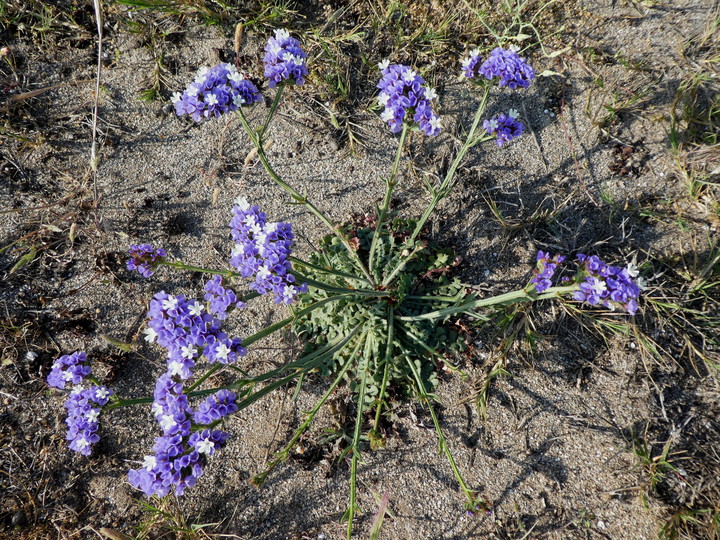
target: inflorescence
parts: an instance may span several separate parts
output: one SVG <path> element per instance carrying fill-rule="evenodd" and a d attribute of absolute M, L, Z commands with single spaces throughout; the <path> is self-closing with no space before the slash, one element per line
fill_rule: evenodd
<path fill-rule="evenodd" d="M 552 279 L 558 267 L 565 259 L 565 257 L 561 255 L 555 255 L 555 257 L 551 258 L 549 253 L 539 251 L 537 255 L 537 267 L 533 270 L 534 276 L 530 281 L 535 287 L 536 293 L 541 293 L 543 292 L 552 286 Z"/>
<path fill-rule="evenodd" d="M 392 132 L 396 133 L 402 130 L 403 124 L 411 118 L 424 133 L 429 136 L 436 136 L 440 130 L 440 117 L 434 113 L 431 101 L 437 97 L 435 90 L 424 86 L 425 80 L 408 66 L 397 64 L 390 65 L 387 60 L 379 64 L 383 76 L 377 87 L 381 91 L 378 97 L 379 104 L 385 108 L 380 118 L 389 124 Z"/>
<path fill-rule="evenodd" d="M 606 264 L 596 256 L 589 256 L 582 254 L 578 254 L 577 259 L 580 265 L 583 279 L 580 283 L 579 288 L 573 295 L 574 300 L 586 302 L 592 305 L 602 305 L 610 309 L 621 309 L 633 315 L 637 312 L 638 306 L 637 302 L 641 289 L 640 284 L 634 279 L 638 275 L 637 270 L 632 267 L 623 268 Z"/>
<path fill-rule="evenodd" d="M 534 70 L 513 49 L 505 49 L 498 47 L 493 50 L 487 60 L 481 63 L 481 54 L 479 49 L 474 49 L 462 63 L 463 72 L 466 77 L 473 78 L 481 75 L 490 81 L 499 77 L 499 86 L 512 89 L 529 87 L 531 81 L 535 75 Z"/>
<path fill-rule="evenodd" d="M 497 115 L 490 120 L 484 120 L 483 125 L 484 129 L 490 134 L 495 135 L 498 147 L 502 147 L 505 144 L 522 135 L 525 126 L 517 120 L 518 115 L 517 111 L 510 109 L 507 115 L 503 113 Z"/>
<path fill-rule="evenodd" d="M 107 404 L 109 399 L 113 392 L 105 386 L 92 385 L 86 388 L 82 386 L 84 379 L 90 375 L 91 368 L 84 364 L 87 360 L 86 354 L 82 352 L 76 352 L 70 355 L 63 355 L 55 361 L 47 378 L 48 385 L 55 388 L 64 389 L 67 383 L 74 385 L 65 404 L 67 412 L 66 423 L 68 427 L 66 438 L 69 442 L 69 448 L 86 456 L 91 454 L 93 444 L 97 443 L 101 439 L 97 433 L 99 428 L 99 417 L 103 406 Z"/>
<path fill-rule="evenodd" d="M 150 244 L 142 244 L 138 245 L 130 245 L 129 252 L 130 257 L 127 262 L 127 268 L 131 271 L 136 271 L 144 277 L 148 278 L 152 276 L 156 267 L 166 256 L 166 252 L 163 248 L 154 249 Z"/>
<path fill-rule="evenodd" d="M 221 329 L 221 323 L 217 316 L 219 310 L 227 309 L 226 300 L 230 297 L 216 276 L 210 280 L 211 307 L 215 302 L 215 316 L 196 300 L 159 292 L 150 303 L 148 327 L 145 332 L 147 341 L 156 342 L 167 350 L 167 370 L 156 382 L 152 411 L 163 433 L 155 442 L 153 456 L 147 456 L 141 468 L 129 471 L 128 476 L 131 484 L 148 495 L 166 496 L 173 489 L 178 496 L 188 487 L 192 487 L 202 474 L 206 458 L 224 445 L 229 437 L 227 433 L 207 427 L 237 410 L 235 393 L 223 389 L 209 397 L 194 410 L 184 392 L 184 382 L 192 377 L 196 359 L 202 355 L 211 363 L 231 364 L 247 353 L 240 338 L 229 338 Z M 226 293 L 219 294 L 218 287 Z"/>
<path fill-rule="evenodd" d="M 287 30 L 279 29 L 275 31 L 275 36 L 269 39 L 265 48 L 264 62 L 265 66 L 264 74 L 269 80 L 269 85 L 272 89 L 281 83 L 293 83 L 299 86 L 303 84 L 309 73 L 306 64 L 307 54 L 301 49 L 299 41 L 291 37 Z"/>
<path fill-rule="evenodd" d="M 250 205 L 245 198 L 239 197 L 235 202 L 231 224 L 232 236 L 236 244 L 232 252 L 230 262 L 244 277 L 254 277 L 255 281 L 250 287 L 262 294 L 274 293 L 276 303 L 291 304 L 300 292 L 307 292 L 307 283 L 296 287 L 295 276 L 291 273 L 292 265 L 289 260 L 294 238 L 291 225 L 286 223 L 267 222 L 266 214 L 260 211 L 258 205 Z"/>
<path fill-rule="evenodd" d="M 176 92 L 172 98 L 176 112 L 179 116 L 190 115 L 196 122 L 213 117 L 217 118 L 224 113 L 237 110 L 240 106 L 250 105 L 263 99 L 257 87 L 231 64 L 227 63 L 222 63 L 212 68 L 203 67 L 199 70 L 194 80 L 182 94 Z"/>

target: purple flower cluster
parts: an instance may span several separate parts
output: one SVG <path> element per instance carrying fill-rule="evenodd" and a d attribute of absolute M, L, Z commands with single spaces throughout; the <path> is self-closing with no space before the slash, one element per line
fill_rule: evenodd
<path fill-rule="evenodd" d="M 68 414 L 66 421 L 68 428 L 66 438 L 69 442 L 69 448 L 86 456 L 91 454 L 92 445 L 98 442 L 100 438 L 97 434 L 99 426 L 99 417 L 103 406 L 107 404 L 110 395 L 112 395 L 112 391 L 104 386 L 94 386 L 84 389 L 77 385 L 72 391 L 65 404 Z"/>
<path fill-rule="evenodd" d="M 51 371 L 47 378 L 47 382 L 49 386 L 60 389 L 64 389 L 67 384 L 76 385 L 80 385 L 85 377 L 89 375 L 91 371 L 90 367 L 83 364 L 87 361 L 85 352 L 78 351 L 69 355 L 64 355 L 60 357 L 53 363 Z"/>
<path fill-rule="evenodd" d="M 131 245 L 129 251 L 130 258 L 127 262 L 127 268 L 131 271 L 137 271 L 144 277 L 148 278 L 153 275 L 155 268 L 166 255 L 166 251 L 162 248 L 154 249 L 150 244 L 142 244 L 140 245 Z"/>
<path fill-rule="evenodd" d="M 487 60 L 481 63 L 480 49 L 474 49 L 462 63 L 463 71 L 466 77 L 471 78 L 481 75 L 491 81 L 496 77 L 500 79 L 499 86 L 514 89 L 519 87 L 527 88 L 535 75 L 534 70 L 519 56 L 515 50 L 497 47 L 493 50 Z"/>
<path fill-rule="evenodd" d="M 551 280 L 557 268 L 565 259 L 565 257 L 561 255 L 555 255 L 555 257 L 551 258 L 549 253 L 538 251 L 537 258 L 537 268 L 533 270 L 534 276 L 531 280 L 530 283 L 534 284 L 537 293 L 542 293 L 553 285 Z"/>
<path fill-rule="evenodd" d="M 586 302 L 592 305 L 603 305 L 611 309 L 619 308 L 633 315 L 637 312 L 638 306 L 637 301 L 639 297 L 641 288 L 634 278 L 638 275 L 636 269 L 632 266 L 625 268 L 607 265 L 596 256 L 587 256 L 583 254 L 578 254 L 577 259 L 580 265 L 583 278 L 579 285 L 579 290 L 574 292 L 573 298 L 578 301 Z"/>
<path fill-rule="evenodd" d="M 210 303 L 209 311 L 219 320 L 225 320 L 228 316 L 227 310 L 232 306 L 242 309 L 245 307 L 245 303 L 238 300 L 237 295 L 230 289 L 223 288 L 223 278 L 219 275 L 214 275 L 211 279 L 206 282 L 204 299 Z"/>
<path fill-rule="evenodd" d="M 232 252 L 230 262 L 245 278 L 254 276 L 255 280 L 251 287 L 261 294 L 274 293 L 275 303 L 291 304 L 298 294 L 307 291 L 307 284 L 295 286 L 295 277 L 291 274 L 292 264 L 288 259 L 291 253 L 294 237 L 290 223 L 268 223 L 266 214 L 260 211 L 258 205 L 250 205 L 246 199 L 238 197 L 233 208 L 233 216 L 230 224 L 232 236 L 236 244 Z"/>
<path fill-rule="evenodd" d="M 286 29 L 277 29 L 274 36 L 269 39 L 265 49 L 264 63 L 265 67 L 264 75 L 269 79 L 269 87 L 274 88 L 279 84 L 284 82 L 293 83 L 299 86 L 305 83 L 305 77 L 309 74 L 306 64 L 307 54 L 301 49 L 299 41 L 291 37 Z"/>
<path fill-rule="evenodd" d="M 150 303 L 148 327 L 145 332 L 147 342 L 156 341 L 168 351 L 167 367 L 170 375 L 186 380 L 192 376 L 192 369 L 199 354 L 203 354 L 210 363 L 218 362 L 229 365 L 248 352 L 242 347 L 240 338 L 229 338 L 221 329 L 221 322 L 211 314 L 206 312 L 204 307 L 195 299 L 186 299 L 184 295 L 173 296 L 161 291 L 154 296 Z"/>
<path fill-rule="evenodd" d="M 148 496 L 156 495 L 162 497 L 168 495 L 173 488 L 176 495 L 182 495 L 186 489 L 195 485 L 198 478 L 202 475 L 207 456 L 211 455 L 225 444 L 230 435 L 222 431 L 205 429 L 193 433 L 190 419 L 192 411 L 183 392 L 183 383 L 175 380 L 173 376 L 167 373 L 158 379 L 154 395 L 153 411 L 164 434 L 157 438 L 153 447 L 153 455 L 145 457 L 142 468 L 128 471 L 128 479 L 133 486 L 141 490 Z"/>
<path fill-rule="evenodd" d="M 410 116 L 420 129 L 428 136 L 434 136 L 438 134 L 441 126 L 439 116 L 435 114 L 432 108 L 432 100 L 438 96 L 433 88 L 424 87 L 425 80 L 408 66 L 396 64 L 390 65 L 387 60 L 379 64 L 383 76 L 377 86 L 380 90 L 377 102 L 385 108 L 380 118 L 388 123 L 393 133 L 401 131 L 404 122 L 409 121 L 406 117 Z"/>
<path fill-rule="evenodd" d="M 192 432 L 195 424 L 206 425 L 237 411 L 235 392 L 221 390 L 201 403 L 197 410 L 193 410 L 184 391 L 184 382 L 192 376 L 196 358 L 201 354 L 210 362 L 231 363 L 246 354 L 239 338 L 230 339 L 221 329 L 221 323 L 196 300 L 188 299 L 181 295 L 175 296 L 160 291 L 151 301 L 146 339 L 151 342 L 155 340 L 168 351 L 167 371 L 156 381 L 152 412 L 163 434 L 156 438 L 152 456 L 146 456 L 142 468 L 128 471 L 129 482 L 147 495 L 167 496 L 173 489 L 175 494 L 182 495 L 187 488 L 194 486 L 203 471 L 207 457 L 226 443 L 229 435 L 222 431 L 205 429 Z M 227 309 L 226 300 L 231 297 L 227 292 L 216 294 L 223 285 L 219 275 L 209 281 L 212 298 L 210 302 Z M 233 303 L 238 300 L 232 292 Z"/>
<path fill-rule="evenodd" d="M 107 403 L 112 391 L 104 386 L 92 386 L 86 389 L 81 386 L 84 379 L 90 374 L 91 368 L 83 363 L 87 361 L 86 353 L 82 352 L 76 352 L 69 355 L 63 355 L 55 361 L 47 378 L 49 386 L 63 390 L 67 384 L 74 385 L 65 404 L 68 415 L 66 421 L 68 428 L 66 439 L 70 441 L 69 448 L 86 456 L 90 455 L 92 445 L 100 441 L 97 433 L 99 426 L 99 417 L 102 407 Z"/>
<path fill-rule="evenodd" d="M 227 63 L 222 63 L 211 68 L 201 68 L 193 81 L 182 94 L 177 91 L 172 98 L 178 116 L 189 115 L 196 121 L 213 117 L 217 118 L 224 113 L 237 110 L 241 105 L 251 105 L 256 102 L 262 101 L 262 97 L 257 87 L 231 64 Z"/>
<path fill-rule="evenodd" d="M 237 411 L 238 407 L 235 403 L 236 397 L 236 393 L 226 390 L 221 390 L 209 397 L 198 406 L 193 415 L 193 419 L 196 424 L 210 424 Z"/>
<path fill-rule="evenodd" d="M 503 113 L 497 115 L 490 120 L 485 120 L 482 125 L 487 132 L 495 135 L 497 144 L 500 147 L 523 134 L 524 129 L 524 125 L 517 120 L 518 114 L 514 109 L 510 109 L 507 115 Z"/>

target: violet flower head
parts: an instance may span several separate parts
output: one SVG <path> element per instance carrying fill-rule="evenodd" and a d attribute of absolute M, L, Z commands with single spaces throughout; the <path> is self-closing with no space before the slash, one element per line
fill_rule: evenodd
<path fill-rule="evenodd" d="M 91 368 L 83 364 L 87 361 L 85 352 L 78 351 L 69 355 L 60 356 L 52 365 L 52 369 L 47 378 L 47 382 L 49 386 L 60 389 L 64 389 L 67 383 L 74 386 L 81 384 L 84 378 L 90 374 Z"/>
<path fill-rule="evenodd" d="M 518 137 L 521 136 L 524 130 L 524 126 L 521 122 L 517 120 L 518 114 L 514 109 L 510 109 L 507 115 L 503 113 L 497 115 L 490 120 L 484 120 L 483 125 L 484 129 L 490 134 L 496 135 L 496 144 L 500 147 Z"/>
<path fill-rule="evenodd" d="M 478 76 L 480 67 L 482 65 L 482 61 L 481 54 L 480 50 L 476 48 L 471 51 L 468 57 L 463 60 L 461 65 L 462 65 L 463 74 L 468 78 L 474 78 Z"/>
<path fill-rule="evenodd" d="M 295 276 L 291 273 L 292 265 L 289 259 L 294 241 L 294 237 L 291 224 L 282 222 L 268 222 L 265 214 L 256 205 L 252 205 L 245 199 L 239 196 L 233 207 L 233 216 L 230 223 L 232 237 L 236 243 L 231 255 L 230 263 L 245 277 L 254 277 L 253 289 L 263 295 L 273 293 L 276 303 L 291 304 L 300 292 L 307 292 L 307 284 L 295 285 Z"/>
<path fill-rule="evenodd" d="M 387 60 L 379 64 L 383 76 L 377 86 L 380 90 L 377 102 L 385 108 L 381 115 L 381 119 L 388 123 L 392 132 L 396 133 L 401 131 L 404 123 L 412 121 L 428 136 L 434 136 L 439 133 L 441 126 L 440 117 L 433 111 L 432 102 L 437 96 L 435 90 L 424 86 L 425 80 L 408 66 L 397 64 L 390 65 Z"/>
<path fill-rule="evenodd" d="M 193 419 L 196 424 L 210 424 L 235 412 L 239 409 L 235 403 L 236 397 L 236 393 L 226 390 L 221 390 L 210 396 L 198 406 L 194 412 Z"/>
<path fill-rule="evenodd" d="M 602 305 L 610 309 L 621 309 L 633 315 L 637 312 L 641 286 L 635 279 L 638 274 L 636 269 L 631 265 L 626 268 L 608 265 L 595 256 L 588 256 L 578 253 L 577 258 L 580 266 L 582 279 L 579 285 L 579 290 L 574 292 L 573 297 L 576 301 L 586 302 L 592 305 Z"/>
<path fill-rule="evenodd" d="M 473 71 L 473 75 L 477 74 L 482 75 L 489 80 L 499 78 L 499 86 L 512 89 L 529 87 L 531 81 L 535 76 L 534 70 L 513 49 L 505 49 L 498 47 L 493 50 L 488 58 L 480 67 Z"/>
<path fill-rule="evenodd" d="M 227 63 L 222 63 L 210 68 L 201 68 L 197 73 L 195 79 L 182 94 L 177 91 L 171 99 L 179 116 L 190 115 L 196 122 L 213 117 L 218 118 L 221 114 L 231 111 L 235 111 L 241 106 L 246 106 L 262 100 L 262 96 L 256 86 L 231 64 Z"/>
<path fill-rule="evenodd" d="M 231 289 L 223 287 L 223 278 L 219 275 L 214 275 L 211 279 L 206 282 L 204 299 L 210 303 L 209 312 L 213 314 L 218 320 L 225 320 L 228 316 L 227 312 L 230 307 L 234 306 L 239 309 L 245 308 L 245 303 L 238 300 L 237 296 Z"/>
<path fill-rule="evenodd" d="M 69 448 L 86 456 L 91 454 L 92 446 L 101 439 L 97 433 L 99 427 L 99 417 L 103 406 L 107 404 L 109 397 L 113 392 L 105 386 L 93 386 L 86 389 L 76 385 L 65 404 L 68 414 L 66 420 L 68 428 L 66 438 L 69 442 Z"/>
<path fill-rule="evenodd" d="M 561 255 L 555 255 L 555 257 L 551 258 L 549 253 L 539 251 L 537 255 L 537 267 L 533 270 L 534 276 L 529 282 L 535 286 L 535 291 L 540 294 L 552 286 L 552 278 L 558 267 L 565 259 L 565 257 Z"/>
<path fill-rule="evenodd" d="M 130 257 L 127 262 L 127 268 L 131 271 L 136 271 L 144 277 L 148 278 L 152 276 L 156 267 L 166 257 L 166 252 L 163 248 L 154 249 L 150 244 L 141 244 L 139 245 L 131 245 L 129 251 Z"/>
<path fill-rule="evenodd" d="M 303 85 L 309 73 L 306 64 L 307 55 L 301 48 L 300 43 L 297 39 L 290 37 L 289 32 L 283 29 L 277 29 L 274 36 L 269 39 L 265 48 L 264 62 L 265 66 L 264 74 L 269 80 L 269 86 L 273 88 L 282 83 L 289 83 L 299 85 Z"/>

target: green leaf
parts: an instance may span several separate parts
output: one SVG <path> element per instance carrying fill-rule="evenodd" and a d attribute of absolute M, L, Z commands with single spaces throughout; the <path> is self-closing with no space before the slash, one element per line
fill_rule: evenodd
<path fill-rule="evenodd" d="M 33 245 L 30 250 L 21 257 L 12 268 L 9 273 L 12 274 L 26 265 L 30 263 L 35 259 L 37 255 L 37 250 Z"/>

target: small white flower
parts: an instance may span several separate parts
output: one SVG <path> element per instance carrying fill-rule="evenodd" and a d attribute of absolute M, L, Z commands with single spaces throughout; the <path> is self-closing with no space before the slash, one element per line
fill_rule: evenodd
<path fill-rule="evenodd" d="M 231 349 L 227 347 L 224 343 L 222 343 L 216 347 L 215 351 L 217 359 L 222 360 L 228 360 L 228 356 L 231 351 Z"/>
<path fill-rule="evenodd" d="M 285 29 L 276 29 L 275 32 L 275 38 L 278 40 L 286 40 L 290 37 L 289 32 Z"/>
<path fill-rule="evenodd" d="M 203 453 L 210 454 L 214 448 L 215 443 L 208 438 L 198 441 L 195 446 L 198 453 Z"/>
<path fill-rule="evenodd" d="M 519 116 L 519 114 L 517 110 L 515 109 L 509 109 L 508 114 L 509 117 L 513 119 L 517 119 Z"/>
<path fill-rule="evenodd" d="M 235 71 L 234 71 L 229 74 L 228 79 L 229 80 L 238 83 L 245 79 L 244 75 L 242 73 Z"/>
<path fill-rule="evenodd" d="M 71 395 L 75 395 L 80 394 L 84 390 L 82 386 L 80 385 L 74 385 L 71 391 Z"/>
<path fill-rule="evenodd" d="M 438 97 L 436 92 L 435 89 L 427 87 L 424 92 L 424 97 L 429 100 L 432 100 Z"/>
<path fill-rule="evenodd" d="M 99 417 L 100 413 L 99 409 L 90 409 L 85 416 L 86 419 L 90 422 L 97 422 L 97 421 Z"/>
<path fill-rule="evenodd" d="M 496 119 L 491 119 L 488 123 L 490 130 L 490 131 L 494 131 L 498 129 L 499 125 Z"/>
<path fill-rule="evenodd" d="M 520 47 L 518 45 L 514 44 L 512 44 L 511 46 L 510 44 L 509 50 L 512 52 L 517 53 L 520 51 Z"/>
<path fill-rule="evenodd" d="M 110 394 L 109 390 L 107 388 L 103 387 L 98 387 L 95 392 L 96 396 L 97 399 L 102 400 L 106 399 Z"/>
<path fill-rule="evenodd" d="M 196 353 L 196 349 L 192 346 L 182 346 L 181 349 L 181 353 L 182 357 L 187 359 L 191 359 L 195 358 Z"/>
<path fill-rule="evenodd" d="M 380 117 L 383 121 L 388 122 L 394 119 L 394 111 L 391 109 L 386 108 L 380 116 Z"/>
<path fill-rule="evenodd" d="M 598 295 L 599 295 L 606 291 L 607 289 L 606 283 L 602 280 L 595 278 L 591 284 L 592 290 Z"/>
<path fill-rule="evenodd" d="M 161 417 L 159 421 L 161 428 L 166 431 L 176 426 L 177 424 L 172 415 L 166 414 Z"/>
<path fill-rule="evenodd" d="M 441 127 L 441 121 L 439 116 L 433 116 L 430 120 L 430 125 L 433 129 L 433 130 L 442 128 Z"/>
<path fill-rule="evenodd" d="M 463 68 L 463 72 L 461 72 L 462 75 L 464 72 L 469 66 L 472 60 L 472 57 L 468 57 L 462 61 L 461 66 Z"/>
<path fill-rule="evenodd" d="M 81 451 L 85 449 L 90 446 L 90 444 L 88 440 L 83 437 L 76 441 L 76 447 Z"/>
<path fill-rule="evenodd" d="M 267 223 L 265 226 L 265 232 L 266 234 L 270 234 L 274 232 L 278 229 L 278 223 L 276 222 L 270 222 L 272 223 Z"/>
<path fill-rule="evenodd" d="M 200 91 L 201 87 L 195 84 L 196 83 L 191 83 L 188 87 L 186 91 L 189 97 L 197 97 Z"/>
<path fill-rule="evenodd" d="M 296 288 L 293 285 L 289 285 L 284 288 L 283 293 L 283 297 L 286 299 L 291 300 L 296 296 L 297 292 Z"/>
<path fill-rule="evenodd" d="M 629 263 L 626 269 L 627 273 L 631 276 L 629 277 L 635 278 L 639 275 L 639 271 L 637 266 L 633 263 L 631 263 L 633 262 Z"/>
<path fill-rule="evenodd" d="M 402 77 L 404 81 L 408 83 L 412 83 L 417 75 L 417 73 L 413 70 L 409 70 L 404 73 Z"/>
<path fill-rule="evenodd" d="M 158 336 L 157 332 L 152 328 L 148 327 L 143 332 L 145 335 L 144 339 L 149 343 L 153 343 L 156 339 Z"/>
<path fill-rule="evenodd" d="M 378 96 L 378 102 L 380 106 L 386 106 L 390 98 L 391 97 L 387 94 L 383 92 L 381 92 Z"/>
<path fill-rule="evenodd" d="M 190 315 L 194 316 L 198 316 L 202 315 L 203 307 L 196 299 L 194 303 L 189 305 L 188 308 Z"/>
<path fill-rule="evenodd" d="M 151 411 L 152 413 L 156 418 L 164 412 L 164 408 L 159 404 L 160 403 L 154 402 L 151 407 Z"/>
<path fill-rule="evenodd" d="M 174 360 L 175 361 L 171 361 L 168 365 L 168 370 L 170 374 L 171 375 L 176 376 L 180 376 L 183 370 L 184 366 L 185 365 L 181 362 Z"/>
<path fill-rule="evenodd" d="M 239 94 L 236 94 L 233 98 L 233 104 L 238 107 L 242 106 L 246 103 L 245 99 Z"/>
<path fill-rule="evenodd" d="M 481 52 L 479 48 L 474 48 L 470 53 L 470 57 L 473 58 L 480 56 Z"/>
<path fill-rule="evenodd" d="M 389 59 L 385 59 L 378 63 L 378 68 L 382 71 L 383 71 L 388 68 L 390 64 Z"/>
<path fill-rule="evenodd" d="M 194 81 L 197 83 L 202 83 L 204 80 L 210 68 L 206 67 L 201 67 L 197 72 Z"/>
<path fill-rule="evenodd" d="M 174 92 L 171 98 L 171 101 L 173 104 L 176 103 L 181 100 L 182 96 L 183 95 L 179 92 Z"/>
<path fill-rule="evenodd" d="M 259 281 L 263 281 L 269 278 L 272 274 L 268 266 L 266 265 L 262 265 L 258 270 L 256 276 L 256 280 Z"/>
<path fill-rule="evenodd" d="M 236 244 L 233 248 L 231 252 L 231 257 L 235 257 L 239 255 L 243 255 L 245 250 L 245 248 L 243 244 Z"/>
<path fill-rule="evenodd" d="M 647 283 L 645 279 L 641 277 L 638 277 L 635 281 L 637 282 L 636 283 L 640 289 L 641 290 L 645 290 L 647 287 Z"/>
<path fill-rule="evenodd" d="M 216 105 L 218 104 L 218 100 L 216 95 L 212 93 L 208 93 L 205 99 L 205 103 L 208 105 Z"/>
<path fill-rule="evenodd" d="M 164 310 L 171 310 L 176 308 L 178 304 L 178 300 L 175 296 L 170 296 L 166 299 L 162 301 L 162 306 Z"/>
<path fill-rule="evenodd" d="M 246 211 L 250 208 L 250 204 L 245 197 L 241 196 L 240 196 L 235 199 L 234 204 L 238 206 L 241 211 Z"/>
<path fill-rule="evenodd" d="M 149 471 L 153 469 L 156 465 L 157 461 L 155 456 L 145 456 L 144 459 L 142 467 Z"/>
<path fill-rule="evenodd" d="M 74 377 L 73 373 L 72 373 L 69 371 L 64 371 L 62 374 L 62 378 L 67 382 L 71 381 Z"/>

